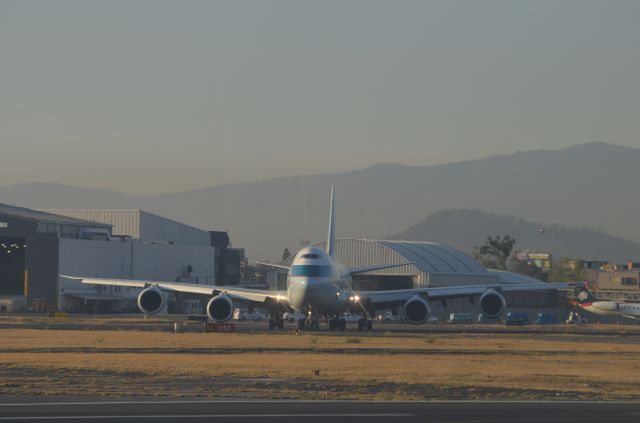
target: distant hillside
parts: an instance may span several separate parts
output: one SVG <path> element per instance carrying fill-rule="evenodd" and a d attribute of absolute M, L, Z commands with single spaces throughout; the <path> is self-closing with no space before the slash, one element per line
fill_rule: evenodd
<path fill-rule="evenodd" d="M 336 185 L 337 216 L 337 235 L 343 237 L 382 237 L 402 231 L 434 212 L 445 209 L 479 209 L 494 213 L 518 216 L 533 221 L 590 227 L 640 242 L 640 185 L 638 181 L 640 150 L 601 143 L 591 143 L 554 151 L 531 151 L 470 161 L 432 166 L 375 165 L 365 169 L 335 174 L 296 176 L 251 183 L 225 185 L 185 192 L 153 196 L 129 196 L 109 190 L 69 187 L 53 184 L 31 184 L 0 186 L 0 202 L 35 208 L 141 208 L 203 228 L 229 230 L 234 245 L 245 247 L 251 259 L 277 259 L 285 246 L 295 251 L 303 240 L 319 241 L 325 237 L 330 186 Z M 167 177 L 177 170 L 168 168 Z"/>
<path fill-rule="evenodd" d="M 491 214 L 476 210 L 464 210 L 459 209 L 441 211 L 430 215 L 424 220 L 397 234 L 391 236 L 390 239 L 398 239 L 441 242 L 455 247 L 470 254 L 473 247 L 482 245 L 488 236 L 503 235 L 510 235 L 516 239 L 515 250 L 535 250 L 549 251 L 556 257 L 609 260 L 619 262 L 625 262 L 632 259 L 636 260 L 640 259 L 640 243 L 631 241 L 588 228 L 576 228 L 558 225 L 544 225 L 509 216 Z"/>

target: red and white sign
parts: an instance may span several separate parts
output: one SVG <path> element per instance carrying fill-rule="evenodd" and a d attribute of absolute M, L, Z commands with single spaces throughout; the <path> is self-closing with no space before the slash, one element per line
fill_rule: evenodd
<path fill-rule="evenodd" d="M 215 323 L 205 323 L 205 333 L 234 333 L 236 328 L 235 329 L 235 324 L 231 323 L 225 323 L 221 324 Z"/>

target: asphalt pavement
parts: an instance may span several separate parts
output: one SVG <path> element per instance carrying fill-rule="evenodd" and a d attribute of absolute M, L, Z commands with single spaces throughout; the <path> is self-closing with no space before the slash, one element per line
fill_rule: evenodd
<path fill-rule="evenodd" d="M 156 422 L 160 421 L 193 422 L 324 422 L 390 422 L 394 423 L 413 422 L 524 422 L 565 423 L 574 421 L 587 422 L 640 422 L 640 403 L 618 402 L 513 402 L 457 401 L 432 402 L 286 401 L 178 400 L 87 401 L 82 399 L 48 400 L 40 403 L 38 397 L 4 398 L 0 406 L 0 421 L 45 422 L 59 421 L 88 422 L 105 421 L 128 422 Z"/>

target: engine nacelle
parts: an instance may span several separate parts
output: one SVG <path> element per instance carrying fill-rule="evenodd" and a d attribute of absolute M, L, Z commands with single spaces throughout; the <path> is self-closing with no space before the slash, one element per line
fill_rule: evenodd
<path fill-rule="evenodd" d="M 416 295 L 408 300 L 403 307 L 403 314 L 406 321 L 412 324 L 422 324 L 426 322 L 429 317 L 430 313 L 430 308 L 427 301 L 423 298 Z"/>
<path fill-rule="evenodd" d="M 492 289 L 490 289 L 480 296 L 478 304 L 479 310 L 481 314 L 488 318 L 495 318 L 500 316 L 503 312 L 505 308 L 506 304 L 505 298 L 498 292 Z"/>
<path fill-rule="evenodd" d="M 231 319 L 233 315 L 233 303 L 231 299 L 227 296 L 223 294 L 219 294 L 211 299 L 208 303 L 206 307 L 206 311 L 209 318 L 213 321 L 217 323 L 223 323 Z"/>
<path fill-rule="evenodd" d="M 164 295 L 160 289 L 154 286 L 143 289 L 140 293 L 138 297 L 138 305 L 141 311 L 146 314 L 155 314 L 159 312 L 163 309 L 165 298 L 164 300 Z"/>

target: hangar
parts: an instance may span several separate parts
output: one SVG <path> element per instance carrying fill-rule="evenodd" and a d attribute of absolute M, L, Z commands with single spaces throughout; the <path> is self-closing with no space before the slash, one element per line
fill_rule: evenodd
<path fill-rule="evenodd" d="M 468 255 L 450 246 L 438 243 L 418 241 L 360 239 L 342 238 L 336 240 L 335 249 L 336 259 L 348 267 L 360 267 L 387 264 L 407 264 L 399 267 L 374 271 L 353 276 L 353 285 L 355 290 L 381 290 L 485 284 L 535 283 L 540 281 L 531 277 L 511 272 L 486 269 Z M 564 293 L 542 291 L 525 293 L 510 293 L 506 295 L 507 305 L 510 309 L 550 308 L 554 309 L 563 303 Z M 462 311 L 475 311 L 475 305 L 467 299 L 456 299 L 442 304 L 437 303 L 432 306 L 432 312 L 442 318 L 451 310 Z M 281 285 L 282 278 L 272 274 L 273 285 Z M 311 245 L 323 249 L 327 246 L 324 241 Z M 290 265 L 293 259 L 293 255 L 284 263 Z M 559 316 L 565 314 L 563 309 Z"/>
<path fill-rule="evenodd" d="M 368 272 L 354 277 L 354 287 L 361 290 L 380 289 L 398 289 L 445 286 L 500 283 L 500 274 L 489 271 L 463 252 L 447 245 L 429 242 L 361 239 L 342 238 L 336 240 L 335 253 L 336 259 L 348 267 L 373 266 L 383 264 L 406 264 L 405 266 Z M 324 249 L 326 241 L 313 244 L 313 246 Z"/>
<path fill-rule="evenodd" d="M 135 309 L 136 289 L 117 287 L 98 287 L 83 285 L 76 281 L 59 277 L 60 274 L 100 277 L 174 281 L 204 284 L 239 282 L 239 256 L 241 250 L 230 250 L 228 234 L 222 232 L 206 231 L 142 211 L 66 211 L 67 216 L 59 214 L 0 204 L 0 311 L 17 311 L 29 307 L 36 311 L 118 311 Z M 114 226 L 119 233 L 114 235 Z"/>
<path fill-rule="evenodd" d="M 103 237 L 109 234 L 110 229 L 109 225 L 56 215 L 4 204 L 0 204 L 0 295 L 2 299 L 0 310 L 9 311 L 26 307 L 27 298 L 39 301 L 52 300 L 56 298 L 56 283 L 58 272 L 58 261 L 59 243 L 61 239 L 83 238 L 97 236 Z"/>

